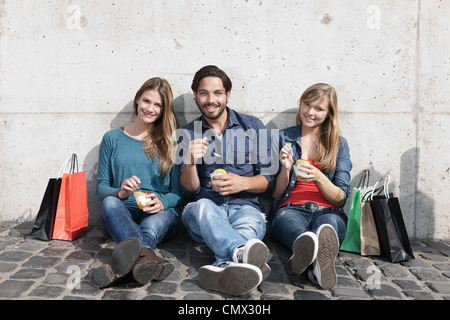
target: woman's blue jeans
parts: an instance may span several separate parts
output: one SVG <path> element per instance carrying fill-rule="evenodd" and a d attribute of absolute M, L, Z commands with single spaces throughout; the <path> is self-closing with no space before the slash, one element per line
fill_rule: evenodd
<path fill-rule="evenodd" d="M 166 209 L 154 214 L 149 214 L 139 209 L 126 207 L 121 200 L 115 197 L 109 196 L 104 199 L 102 203 L 101 222 L 101 227 L 103 234 L 107 237 L 111 238 L 117 243 L 130 238 L 135 237 L 140 239 L 144 247 L 154 250 L 159 243 L 166 241 L 172 238 L 176 235 L 178 224 L 178 216 L 171 210 Z"/>
<path fill-rule="evenodd" d="M 214 253 L 216 258 L 215 264 L 220 264 L 221 262 L 232 261 L 233 252 L 235 248 L 246 243 L 250 239 L 258 239 L 262 240 L 266 231 L 266 223 L 263 215 L 257 208 L 247 205 L 227 205 L 229 204 L 218 205 L 208 199 L 201 199 L 187 205 L 182 215 L 182 220 L 188 231 L 192 239 L 197 242 L 205 242 Z"/>
<path fill-rule="evenodd" d="M 294 241 L 295 241 L 298 236 L 307 231 L 315 233 L 321 225 L 328 224 L 332 226 L 336 232 L 341 244 L 346 234 L 346 222 L 342 215 L 335 209 L 331 208 L 316 210 L 309 210 L 289 205 L 279 208 L 274 215 L 272 223 L 272 233 L 276 239 L 287 247 L 292 251 Z"/>

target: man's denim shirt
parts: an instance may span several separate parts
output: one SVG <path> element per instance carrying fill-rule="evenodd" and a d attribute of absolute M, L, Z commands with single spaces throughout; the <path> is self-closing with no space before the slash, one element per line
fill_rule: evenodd
<path fill-rule="evenodd" d="M 350 172 L 352 168 L 352 164 L 350 158 L 348 142 L 342 136 L 339 146 L 336 164 L 336 168 L 334 172 L 324 171 L 323 173 L 331 182 L 342 189 L 345 194 L 344 204 L 351 191 L 350 184 Z M 298 126 L 293 126 L 279 131 L 279 142 L 278 151 L 287 143 L 291 143 L 295 159 L 301 159 L 302 152 L 301 149 L 301 124 Z M 296 177 L 292 166 L 290 173 L 289 184 L 281 199 L 278 201 L 274 199 L 272 206 L 272 211 L 276 211 L 280 205 L 284 203 L 295 186 Z M 339 208 L 339 212 L 346 218 L 344 211 L 343 212 L 343 206 Z M 277 176 L 282 167 L 280 166 Z"/>
<path fill-rule="evenodd" d="M 183 196 L 190 200 L 194 201 L 204 198 L 210 199 L 217 204 L 244 205 L 250 205 L 264 212 L 263 207 L 259 200 L 259 195 L 245 191 L 227 196 L 222 196 L 209 185 L 211 173 L 216 169 L 221 168 L 230 173 L 248 177 L 262 175 L 268 180 L 267 191 L 273 188 L 277 168 L 271 168 L 271 146 L 269 134 L 262 122 L 254 117 L 236 112 L 227 107 L 228 115 L 228 123 L 224 134 L 219 138 L 210 127 L 202 116 L 189 123 L 181 129 L 178 139 L 179 143 L 177 154 L 179 164 L 181 161 L 180 176 L 184 169 L 185 159 L 190 140 L 207 137 L 209 145 L 207 153 L 196 165 L 200 183 L 199 187 L 193 192 L 186 190 L 179 182 L 179 187 Z"/>

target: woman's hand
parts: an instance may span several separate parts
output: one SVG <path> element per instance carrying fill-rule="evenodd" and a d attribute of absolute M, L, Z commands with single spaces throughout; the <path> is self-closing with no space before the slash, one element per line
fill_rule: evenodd
<path fill-rule="evenodd" d="M 121 190 L 118 193 L 118 198 L 120 199 L 124 199 L 128 197 L 132 194 L 139 188 L 139 183 L 140 185 L 141 181 L 138 177 L 134 176 L 132 176 L 124 181 L 121 186 Z"/>
<path fill-rule="evenodd" d="M 280 163 L 282 167 L 283 168 L 289 171 L 291 168 L 293 164 L 294 160 L 293 155 L 293 151 L 291 145 L 291 143 L 286 143 L 280 151 L 279 157 Z"/>
<path fill-rule="evenodd" d="M 147 213 L 151 214 L 155 214 L 162 210 L 164 210 L 164 207 L 162 203 L 159 199 L 156 194 L 152 193 L 147 193 L 146 196 L 146 198 L 151 199 L 145 202 L 145 206 L 142 210 Z"/>
<path fill-rule="evenodd" d="M 312 165 L 308 163 L 301 163 L 298 168 L 299 168 L 299 173 L 298 177 L 301 178 L 298 180 L 305 182 L 313 181 L 317 182 L 318 181 L 324 177 L 324 175 L 319 169 Z"/>

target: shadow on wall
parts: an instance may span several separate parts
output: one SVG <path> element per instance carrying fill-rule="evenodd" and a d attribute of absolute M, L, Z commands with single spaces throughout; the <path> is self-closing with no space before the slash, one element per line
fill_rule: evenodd
<path fill-rule="evenodd" d="M 435 237 L 436 225 L 434 217 L 435 213 L 435 204 L 433 198 L 418 190 L 419 175 L 417 163 L 419 163 L 420 157 L 420 148 L 412 148 L 402 154 L 401 160 L 400 193 L 399 198 L 408 232 L 410 232 L 409 226 L 411 226 L 412 238 L 428 239 L 434 239 Z M 407 218 L 413 221 L 406 221 Z"/>
<path fill-rule="evenodd" d="M 92 149 L 87 154 L 83 164 L 83 168 L 86 172 L 87 186 L 87 195 L 89 214 L 89 226 L 100 224 L 101 201 L 96 197 L 97 173 L 100 142 Z M 125 105 L 119 113 L 113 119 L 110 124 L 110 131 L 127 125 L 132 122 L 133 106 L 133 102 L 131 101 L 126 105 Z"/>
<path fill-rule="evenodd" d="M 396 181 L 391 178 L 389 185 L 389 192 L 394 192 L 394 197 L 398 197 L 408 235 L 410 239 L 433 239 L 435 230 L 434 211 L 434 202 L 432 198 L 417 190 L 418 180 L 418 170 L 416 161 L 419 156 L 419 148 L 412 148 L 402 154 L 401 158 L 399 193 L 395 193 L 396 187 Z M 370 181 L 369 186 L 374 186 L 378 180 L 379 186 L 383 185 L 385 179 L 389 174 L 389 172 L 383 175 L 372 166 L 364 168 L 370 171 Z M 360 181 L 362 175 L 362 171 L 356 174 L 353 171 L 351 183 L 352 188 L 356 188 Z M 348 214 L 350 205 L 349 198 L 343 210 Z M 355 161 L 355 156 L 353 156 L 352 161 Z"/>

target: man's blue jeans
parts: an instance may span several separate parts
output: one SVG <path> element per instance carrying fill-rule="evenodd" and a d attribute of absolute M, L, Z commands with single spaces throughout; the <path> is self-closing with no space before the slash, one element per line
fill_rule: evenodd
<path fill-rule="evenodd" d="M 262 240 L 266 231 L 266 223 L 263 214 L 257 209 L 248 205 L 227 205 L 229 204 L 218 205 L 208 199 L 201 199 L 187 205 L 182 215 L 182 220 L 188 231 L 192 239 L 197 242 L 205 242 L 214 253 L 216 258 L 215 264 L 220 264 L 221 262 L 232 261 L 232 257 L 234 249 L 239 246 L 245 244 L 248 240 L 256 238 Z"/>
<path fill-rule="evenodd" d="M 140 239 L 144 247 L 146 247 L 154 251 L 157 245 L 163 241 L 167 241 L 176 235 L 178 224 L 178 216 L 171 210 L 163 210 L 155 214 L 149 214 L 139 209 L 126 207 L 121 200 L 115 197 L 109 196 L 104 199 L 102 203 L 101 222 L 101 227 L 103 234 L 107 237 L 111 238 L 117 243 L 130 238 L 135 237 Z"/>
<path fill-rule="evenodd" d="M 336 232 L 341 244 L 346 234 L 346 222 L 340 213 L 336 209 L 332 208 L 317 210 L 309 210 L 287 205 L 287 206 L 280 208 L 275 212 L 272 223 L 272 232 L 275 238 L 291 250 L 292 250 L 294 242 L 298 236 L 307 231 L 315 233 L 322 224 L 328 224 L 332 226 Z"/>

